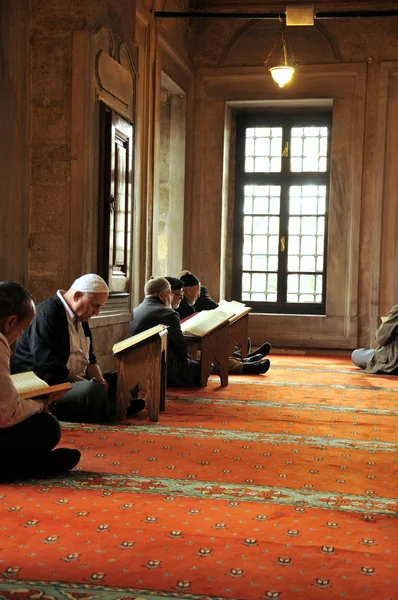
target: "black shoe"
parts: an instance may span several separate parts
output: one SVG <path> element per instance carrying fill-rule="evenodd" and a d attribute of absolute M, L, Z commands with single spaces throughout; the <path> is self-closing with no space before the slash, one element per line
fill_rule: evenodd
<path fill-rule="evenodd" d="M 137 399 L 138 397 L 139 392 L 142 391 L 142 388 L 139 383 L 137 383 L 134 388 L 131 389 L 130 392 L 131 399 Z"/>
<path fill-rule="evenodd" d="M 45 466 L 43 464 L 42 472 L 45 474 L 53 474 L 72 470 L 79 463 L 81 456 L 81 452 L 75 449 L 63 448 L 57 448 L 48 454 Z"/>
<path fill-rule="evenodd" d="M 259 354 L 254 354 L 253 356 L 245 358 L 241 358 L 242 362 L 245 363 L 249 363 L 256 362 L 262 360 L 263 356 L 264 355 L 257 353 Z"/>
<path fill-rule="evenodd" d="M 267 342 L 266 342 L 255 351 L 251 353 L 248 354 L 248 358 L 250 358 L 256 355 L 257 354 L 261 354 L 261 355 L 263 358 L 267 356 L 269 353 L 271 349 L 271 344 L 270 344 Z"/>
<path fill-rule="evenodd" d="M 129 407 L 127 411 L 127 415 L 132 415 L 137 413 L 141 411 L 145 408 L 145 401 L 141 399 L 137 398 L 132 398 Z"/>
<path fill-rule="evenodd" d="M 270 366 L 270 361 L 267 359 L 259 361 L 252 363 L 244 363 L 243 366 L 242 374 L 263 374 L 267 372 L 269 370 Z"/>

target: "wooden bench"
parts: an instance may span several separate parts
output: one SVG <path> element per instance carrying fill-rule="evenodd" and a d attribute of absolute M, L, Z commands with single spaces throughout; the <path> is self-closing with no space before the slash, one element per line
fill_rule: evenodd
<path fill-rule="evenodd" d="M 145 395 L 145 399 L 150 421 L 159 421 L 159 411 L 165 411 L 165 399 L 167 372 L 167 329 L 166 327 L 154 335 L 136 344 L 115 353 L 117 360 L 117 381 L 116 416 L 118 420 L 124 420 L 131 400 L 131 390 L 138 384 L 142 389 L 141 398 Z"/>

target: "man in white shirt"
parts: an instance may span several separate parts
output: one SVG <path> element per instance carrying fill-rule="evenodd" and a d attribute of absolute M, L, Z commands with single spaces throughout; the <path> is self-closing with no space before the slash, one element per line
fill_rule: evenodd
<path fill-rule="evenodd" d="M 115 419 L 116 373 L 103 374 L 93 350 L 92 337 L 88 322 L 91 317 L 98 315 L 109 294 L 109 289 L 105 281 L 97 274 L 87 274 L 78 278 L 67 291 L 58 290 L 56 295 L 39 304 L 36 309 L 36 316 L 17 342 L 12 360 L 12 372 L 16 373 L 33 370 L 41 378 L 51 385 L 69 381 L 73 384 L 71 389 L 52 405 L 51 410 L 60 420 L 91 423 L 106 422 Z M 145 404 L 142 399 L 132 399 L 128 414 L 136 413 L 144 408 Z"/>
<path fill-rule="evenodd" d="M 47 405 L 51 399 L 42 400 L 24 399 L 20 398 L 10 376 L 10 346 L 30 324 L 35 315 L 35 306 L 31 294 L 16 282 L 0 282 L 0 478 L 46 475 L 74 468 L 80 459 L 80 451 L 63 448 L 52 450 L 61 439 L 61 429 L 58 420 L 48 412 Z"/>

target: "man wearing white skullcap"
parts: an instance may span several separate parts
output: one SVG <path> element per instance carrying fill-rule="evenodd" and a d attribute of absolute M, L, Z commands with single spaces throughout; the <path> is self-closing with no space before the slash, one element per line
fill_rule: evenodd
<path fill-rule="evenodd" d="M 33 370 L 50 385 L 68 381 L 72 382 L 72 389 L 51 406 L 51 410 L 59 419 L 77 422 L 101 422 L 113 420 L 115 412 L 116 380 L 115 374 L 103 374 L 93 351 L 92 335 L 87 321 L 98 314 L 108 298 L 109 289 L 105 281 L 98 275 L 90 273 L 77 278 L 67 291 L 58 290 L 56 295 L 37 305 L 35 318 L 17 342 L 12 360 L 12 372 L 16 373 Z M 137 412 L 145 406 L 144 401 L 136 399 L 132 401 L 129 412 Z"/>

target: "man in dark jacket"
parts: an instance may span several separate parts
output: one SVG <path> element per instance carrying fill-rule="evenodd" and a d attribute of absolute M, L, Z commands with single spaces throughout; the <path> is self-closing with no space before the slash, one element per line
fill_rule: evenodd
<path fill-rule="evenodd" d="M 131 336 L 137 334 L 159 324 L 168 325 L 168 349 L 167 372 L 167 382 L 168 386 L 185 387 L 191 387 L 200 386 L 201 367 L 199 360 L 191 360 L 188 353 L 188 349 L 181 330 L 179 314 L 172 307 L 172 295 L 169 282 L 163 277 L 151 278 L 146 284 L 144 290 L 145 296 L 144 300 L 133 312 L 133 319 L 130 323 Z"/>
<path fill-rule="evenodd" d="M 101 308 L 108 298 L 109 290 L 104 280 L 96 274 L 87 274 L 77 279 L 68 291 L 58 290 L 56 295 L 39 304 L 36 309 L 36 316 L 16 344 L 11 367 L 13 373 L 33 371 L 50 385 L 68 381 L 72 382 L 72 389 L 51 405 L 51 412 L 61 420 L 80 422 L 106 422 L 115 418 L 116 374 L 103 374 L 94 353 L 91 333 L 88 323 L 89 318 L 99 314 Z M 129 412 L 139 412 L 145 405 L 141 399 L 133 400 Z"/>

